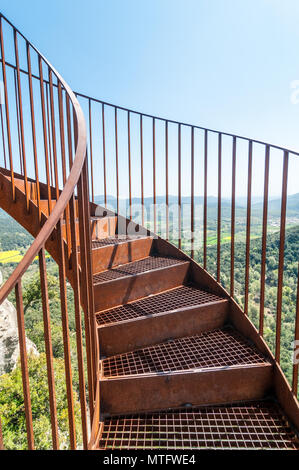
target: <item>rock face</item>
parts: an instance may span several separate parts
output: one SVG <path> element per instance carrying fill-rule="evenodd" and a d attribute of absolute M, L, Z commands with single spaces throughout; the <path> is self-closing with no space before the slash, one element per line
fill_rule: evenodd
<path fill-rule="evenodd" d="M 17 315 L 16 310 L 12 303 L 6 300 L 0 305 L 0 375 L 11 371 L 15 366 L 19 357 L 19 344 L 17 322 Z M 26 339 L 27 354 L 39 355 L 39 354 L 35 345 L 32 341 L 27 338 Z M 2 275 L 0 271 L 0 286 L 2 283 Z"/>

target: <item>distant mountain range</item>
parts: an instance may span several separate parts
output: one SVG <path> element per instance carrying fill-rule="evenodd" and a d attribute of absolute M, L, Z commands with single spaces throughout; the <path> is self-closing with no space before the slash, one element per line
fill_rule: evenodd
<path fill-rule="evenodd" d="M 288 196 L 287 205 L 287 215 L 290 217 L 299 217 L 299 193 Z M 270 198 L 268 204 L 268 215 L 271 217 L 279 217 L 281 210 L 281 198 Z M 260 216 L 263 210 L 263 198 L 258 196 L 256 197 L 252 197 L 252 216 Z M 236 207 L 237 215 L 242 216 L 245 214 L 247 205 L 247 197 L 236 197 Z M 228 216 L 231 206 L 231 198 L 222 198 L 221 205 L 222 203 L 222 209 Z M 218 198 L 214 196 L 208 196 L 207 202 L 209 209 L 217 208 L 218 203 Z M 120 210 L 123 211 L 129 206 L 129 199 L 119 199 Z M 116 197 L 108 195 L 107 198 L 108 205 L 112 208 L 116 208 Z M 204 201 L 204 196 L 196 196 L 194 199 L 194 205 L 203 205 Z M 153 202 L 153 197 L 146 197 L 144 200 L 144 206 L 149 209 Z M 169 205 L 177 204 L 178 200 L 177 196 L 169 195 Z M 104 203 L 104 196 L 100 195 L 95 197 L 95 201 L 102 206 Z M 165 196 L 157 196 L 156 200 L 158 204 L 165 204 Z M 192 198 L 184 196 L 182 199 L 182 205 L 186 204 L 190 204 Z M 132 204 L 136 205 L 140 204 L 140 198 L 132 198 Z"/>

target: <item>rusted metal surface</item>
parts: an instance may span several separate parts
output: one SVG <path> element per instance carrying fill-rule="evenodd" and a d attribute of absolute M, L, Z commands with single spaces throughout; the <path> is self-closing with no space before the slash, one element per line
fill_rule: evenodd
<path fill-rule="evenodd" d="M 198 334 L 216 329 L 221 327 L 226 323 L 228 312 L 228 301 L 223 299 L 215 301 L 208 301 L 209 297 L 205 292 L 207 301 L 204 303 L 204 295 L 201 303 L 195 301 L 186 306 L 179 302 L 175 305 L 170 306 L 167 312 L 167 306 L 163 308 L 163 299 L 161 299 L 162 305 L 161 310 L 157 305 L 155 310 L 153 307 L 150 314 L 144 316 L 142 308 L 147 299 L 141 300 L 139 313 L 137 309 L 138 300 L 136 303 L 136 307 L 130 317 L 120 316 L 123 319 L 112 323 L 104 323 L 99 326 L 98 331 L 102 354 L 106 356 L 124 353 L 140 348 L 156 344 L 160 342 L 166 341 L 170 338 L 177 338 L 190 335 Z M 109 311 L 107 312 L 101 312 L 98 316 L 98 322 L 102 321 L 101 317 L 103 314 L 103 321 L 107 318 Z M 115 314 L 119 309 L 114 309 Z M 173 289 L 170 293 L 178 289 Z M 119 308 L 121 314 L 122 307 Z M 162 292 L 161 297 L 165 296 Z M 135 304 L 128 304 L 128 306 Z"/>
<path fill-rule="evenodd" d="M 265 286 L 266 264 L 266 256 L 267 234 L 268 205 L 269 178 L 269 173 L 270 151 L 269 146 L 266 146 L 265 157 L 264 182 L 264 191 L 263 214 L 263 220 L 262 243 L 261 270 L 260 299 L 259 331 L 263 337 L 264 325 L 264 314 L 265 292 Z"/>
<path fill-rule="evenodd" d="M 24 313 L 22 291 L 21 280 L 15 285 L 16 304 L 17 318 L 19 341 L 22 378 L 23 390 L 25 413 L 26 421 L 27 441 L 29 450 L 34 450 L 34 437 L 33 433 L 32 412 L 30 390 L 28 367 L 26 344 L 25 326 L 24 317 Z"/>
<path fill-rule="evenodd" d="M 190 220 L 191 228 L 191 258 L 194 258 L 194 206 L 194 129 L 192 126 L 191 131 L 191 222 Z"/>
<path fill-rule="evenodd" d="M 51 332 L 48 292 L 45 252 L 44 248 L 42 248 L 39 253 L 39 259 L 40 279 L 43 315 L 43 316 L 45 347 L 47 364 L 47 370 L 49 394 L 49 401 L 51 421 L 52 437 L 53 450 L 59 449 L 59 442 L 58 429 L 57 414 L 56 401 L 55 384 L 53 362 L 53 356 Z"/>
<path fill-rule="evenodd" d="M 287 151 L 284 154 L 283 176 L 282 183 L 281 213 L 280 228 L 279 258 L 278 273 L 277 298 L 276 321 L 276 331 L 275 354 L 275 358 L 278 363 L 280 362 L 280 351 L 281 329 L 282 296 L 283 284 L 284 261 L 285 239 L 286 214 L 287 196 L 288 167 L 289 159 L 289 155 Z"/>
<path fill-rule="evenodd" d="M 125 239 L 121 238 L 111 238 L 109 237 L 104 239 L 94 240 L 92 244 L 93 248 L 92 252 L 93 262 L 93 272 L 96 273 L 121 265 L 146 258 L 150 255 L 152 247 L 152 239 L 150 238 Z"/>
<path fill-rule="evenodd" d="M 203 265 L 204 269 L 207 269 L 207 206 L 208 188 L 207 186 L 208 182 L 208 134 L 207 130 L 205 130 L 204 137 L 204 196 L 203 219 Z"/>
<path fill-rule="evenodd" d="M 281 149 L 258 141 L 140 113 L 77 94 L 88 101 L 88 120 L 89 156 L 86 158 L 86 130 L 83 114 L 75 95 L 55 70 L 12 24 L 0 16 L 1 59 L 5 104 L 1 109 L 1 126 L 4 168 L 0 170 L 0 205 L 36 237 L 28 252 L 0 291 L 1 303 L 15 287 L 28 444 L 29 449 L 34 447 L 21 286 L 22 278 L 35 257 L 39 255 L 42 303 L 53 449 L 59 448 L 53 370 L 45 248 L 59 265 L 60 292 L 68 409 L 70 448 L 76 448 L 76 438 L 67 303 L 67 279 L 73 289 L 83 446 L 94 448 L 101 432 L 100 419 L 103 414 L 148 410 L 180 406 L 184 403 L 203 404 L 262 398 L 272 386 L 286 414 L 298 427 L 299 413 L 297 400 L 298 366 L 294 363 L 292 390 L 279 368 L 281 326 L 288 167 L 289 156 L 299 154 L 282 149 L 284 154 L 276 322 L 276 363 L 263 338 L 265 290 L 268 193 L 271 149 Z M 244 140 L 249 145 L 248 163 L 246 244 L 244 291 L 245 295 L 244 313 L 219 283 L 224 281 L 221 253 L 222 189 L 226 151 L 223 135 L 232 137 L 232 164 L 230 294 L 234 296 L 234 273 L 237 171 L 237 140 Z M 259 334 L 245 315 L 249 310 L 250 238 L 252 164 L 255 152 L 253 144 L 263 144 L 266 149 L 265 163 Z M 187 225 L 191 230 L 191 258 L 145 228 L 134 225 L 132 209 L 133 193 L 140 183 L 143 226 L 145 221 L 144 204 L 148 189 L 143 175 L 149 164 L 144 158 L 152 138 L 152 180 L 149 185 L 154 208 L 153 223 L 155 233 L 160 222 L 156 204 L 159 200 L 160 134 L 158 125 L 162 122 L 165 127 L 165 151 L 162 157 L 165 171 L 166 239 L 176 239 L 180 249 Z M 210 133 L 218 137 L 218 146 L 214 151 L 218 159 L 218 189 L 216 226 L 217 236 L 216 280 L 206 271 L 209 222 L 208 213 L 208 168 L 212 147 L 207 150 Z M 203 269 L 192 259 L 195 255 L 195 196 L 198 190 L 196 166 L 195 133 L 198 129 L 203 131 L 203 184 Z M 105 206 L 110 192 L 106 163 L 115 150 L 116 214 L 107 210 L 107 217 L 97 217 L 98 206 L 93 203 L 97 186 L 96 177 L 103 178 Z M 177 234 L 169 208 L 170 172 L 173 150 L 169 124 L 173 127 L 178 158 L 177 167 Z M 121 219 L 120 212 L 122 154 L 128 154 L 129 220 Z M 27 160 L 30 153 L 25 145 L 25 106 L 22 75 L 28 78 L 32 140 L 31 161 Z M 182 203 L 185 194 L 186 150 L 191 145 L 190 218 L 186 226 Z M 212 330 L 221 328 L 229 321 L 254 345 L 241 346 L 237 336 L 229 338 Z M 137 115 L 137 133 L 140 140 L 140 179 L 132 180 L 136 139 L 132 114 Z M 5 57 L 6 44 L 4 21 L 12 30 L 12 49 L 15 53 L 15 64 L 8 63 Z M 102 115 L 101 138 L 97 138 L 93 116 L 98 104 Z M 124 112 L 127 119 L 127 149 L 123 153 L 121 118 Z M 104 360 L 104 376 L 99 376 L 100 353 L 111 355 L 122 354 L 121 359 L 112 358 Z M 103 171 L 101 175 L 94 175 L 99 153 L 97 146 L 102 147 Z M 16 128 L 18 153 L 12 153 L 11 131 Z M 24 47 L 27 70 L 20 68 L 21 41 Z M 83 336 L 86 340 L 86 353 L 88 398 L 86 393 Z M 87 399 L 89 406 L 92 435 L 88 445 Z M 137 239 L 126 238 L 131 218 Z M 105 118 L 106 105 L 114 112 L 114 119 Z M 32 73 L 31 62 L 37 59 L 38 75 Z M 298 340 L 298 303 L 297 299 L 295 340 Z M 15 104 L 9 106 L 11 86 Z M 112 136 L 112 154 L 107 133 Z M 143 128 L 144 117 L 151 126 Z M 41 129 L 35 125 L 38 118 L 41 122 Z M 37 95 L 35 84 L 39 85 L 39 99 Z M 81 318 L 81 306 L 84 314 L 84 325 Z M 142 347 L 141 352 L 131 352 Z"/>
<path fill-rule="evenodd" d="M 130 270 L 128 267 L 114 268 L 106 275 L 107 271 L 94 276 L 95 311 L 98 311 L 114 307 L 144 297 L 153 293 L 157 293 L 183 284 L 187 277 L 189 266 L 189 262 L 184 262 L 183 261 L 164 258 L 154 259 L 154 263 L 143 263 L 139 261 L 129 264 L 134 265 Z M 113 275 L 110 273 L 114 271 Z"/>
<path fill-rule="evenodd" d="M 248 167 L 248 172 L 247 195 L 247 210 L 246 233 L 246 244 L 245 267 L 245 290 L 244 311 L 245 315 L 248 315 L 249 291 L 249 285 L 250 277 L 249 279 L 250 271 L 250 238 L 251 216 L 251 203 L 252 181 L 252 142 L 249 142 Z"/>
<path fill-rule="evenodd" d="M 103 377 L 116 377 L 149 374 L 154 373 L 164 373 L 194 369 L 208 369 L 212 367 L 226 367 L 244 364 L 252 364 L 263 363 L 266 361 L 264 356 L 255 348 L 251 345 L 235 330 L 231 328 L 224 328 L 211 331 L 194 336 L 182 337 L 174 339 L 145 348 L 123 354 L 110 357 L 102 361 L 102 371 Z"/>
<path fill-rule="evenodd" d="M 15 196 L 14 173 L 13 160 L 11 140 L 10 119 L 9 109 L 8 94 L 7 86 L 6 65 L 4 47 L 3 24 L 4 20 L 2 16 L 0 18 L 0 37 L 1 51 L 2 73 L 4 89 L 5 110 L 6 116 L 6 124 L 7 136 L 8 152 L 10 165 L 11 177 L 11 184 L 12 198 L 14 202 Z"/>
<path fill-rule="evenodd" d="M 299 450 L 298 438 L 279 405 L 272 401 L 253 402 L 196 408 L 182 408 L 152 413 L 113 417 L 105 419 L 99 444 L 99 448 L 104 450 L 113 449 L 247 449 L 260 449 Z"/>
<path fill-rule="evenodd" d="M 221 404 L 237 401 L 260 399 L 264 397 L 269 391 L 272 383 L 273 375 L 272 365 L 268 363 L 232 366 L 221 368 L 210 368 L 206 370 L 194 370 L 156 374 L 110 378 L 102 378 L 101 383 L 101 408 L 103 414 L 123 414 L 158 410 L 175 407 L 179 407 L 186 403 L 194 405 Z"/>
<path fill-rule="evenodd" d="M 231 297 L 234 297 L 234 280 L 235 272 L 234 268 L 235 264 L 235 201 L 236 179 L 236 158 L 237 142 L 235 137 L 233 138 L 232 159 L 232 185 L 231 208 L 231 252 L 230 275 L 230 293 Z"/>
<path fill-rule="evenodd" d="M 67 395 L 69 414 L 69 435 L 71 448 L 76 448 L 73 400 L 73 387 L 70 360 L 70 354 L 66 298 L 66 276 L 74 286 L 73 274 L 69 270 L 67 258 L 70 253 L 70 232 L 64 240 L 62 233 L 63 224 L 67 233 L 72 223 L 76 224 L 76 215 L 74 210 L 71 219 L 68 203 L 73 194 L 79 179 L 85 158 L 86 140 L 85 123 L 81 109 L 72 91 L 46 59 L 33 47 L 15 27 L 1 15 L 1 62 L 5 85 L 4 89 L 6 98 L 5 117 L 7 128 L 6 143 L 3 131 L 3 115 L 1 106 L 1 125 L 4 149 L 6 145 L 10 156 L 9 170 L 5 175 L 1 169 L 0 205 L 29 231 L 36 238 L 24 257 L 0 291 L 0 304 L 15 287 L 22 375 L 28 447 L 34 449 L 33 425 L 31 408 L 24 321 L 24 315 L 21 286 L 22 277 L 36 256 L 39 255 L 42 305 L 47 369 L 53 450 L 59 448 L 56 400 L 52 356 L 50 318 L 45 256 L 44 249 L 49 250 L 59 266 L 63 337 L 64 343 Z M 12 155 L 11 146 L 10 121 L 14 121 L 14 115 L 10 111 L 8 101 L 10 97 L 8 90 L 9 84 L 6 74 L 6 62 L 4 54 L 3 21 L 11 28 L 15 55 L 14 83 L 15 87 L 17 132 L 19 144 L 20 170 L 21 174 L 15 178 L 14 161 L 16 157 Z M 25 107 L 23 102 L 22 83 L 20 61 L 21 41 L 27 67 L 26 74 L 28 78 L 30 113 L 29 119 L 32 133 L 32 161 L 27 165 L 26 157 L 29 153 L 25 147 L 24 115 Z M 70 158 L 70 166 L 66 162 L 64 107 L 64 99 L 66 95 L 73 110 L 73 127 L 76 131 L 76 140 L 74 148 L 74 158 Z M 60 126 L 61 160 L 57 160 L 57 151 L 56 126 Z M 36 115 L 35 111 L 40 106 L 42 132 L 38 133 L 35 125 Z M 33 75 L 31 67 L 32 53 L 37 60 L 39 76 Z M 87 448 L 87 420 L 83 415 L 82 424 L 85 448 Z M 28 178 L 27 167 L 34 168 L 35 180 Z M 40 90 L 40 105 L 37 96 L 33 80 L 38 82 Z M 84 394 L 84 384 L 81 379 L 80 390 L 86 408 L 86 398 Z M 50 107 L 45 101 L 45 90 L 49 87 Z M 44 166 L 44 183 L 40 182 L 40 166 Z M 69 144 L 74 138 L 69 120 Z M 58 118 L 54 106 L 54 96 L 58 99 Z M 50 141 L 52 137 L 53 163 L 50 154 Z M 44 213 L 41 207 L 41 190 L 44 197 L 43 205 Z M 49 80 L 44 80 L 45 69 L 49 74 Z M 43 148 L 45 152 L 38 153 L 37 148 Z M 84 377 L 82 366 L 78 374 Z M 77 306 L 80 310 L 80 301 L 77 296 Z M 91 250 L 87 250 L 87 256 L 91 257 Z M 62 179 L 60 184 L 58 180 L 59 172 Z M 49 122 L 49 110 L 51 125 L 51 137 Z M 79 343 L 77 343 L 79 357 L 80 353 Z M 83 356 L 81 347 L 81 366 Z M 52 175 L 53 169 L 55 174 L 54 179 Z M 5 167 L 7 167 L 5 154 Z M 11 192 L 11 197 L 6 196 Z"/>
<path fill-rule="evenodd" d="M 298 390 L 298 374 L 299 364 L 298 359 L 296 362 L 299 346 L 299 277 L 298 275 L 297 286 L 297 298 L 296 307 L 295 328 L 294 352 L 293 365 L 293 373 L 292 386 L 292 390 L 294 395 L 297 396 Z"/>

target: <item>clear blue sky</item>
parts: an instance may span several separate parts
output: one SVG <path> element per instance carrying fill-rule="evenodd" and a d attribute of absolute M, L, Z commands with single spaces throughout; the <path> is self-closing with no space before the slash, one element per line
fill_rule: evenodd
<path fill-rule="evenodd" d="M 44 54 L 74 89 L 111 102 L 149 113 L 252 137 L 299 150 L 299 106 L 291 103 L 291 82 L 299 79 L 299 0 L 92 0 L 52 0 L 48 2 L 37 0 L 1 0 L 1 10 Z M 291 181 L 290 192 L 298 192 L 294 186 Z"/>

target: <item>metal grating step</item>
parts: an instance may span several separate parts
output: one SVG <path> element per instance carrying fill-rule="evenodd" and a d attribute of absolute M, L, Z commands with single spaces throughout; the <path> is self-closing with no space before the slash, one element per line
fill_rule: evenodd
<path fill-rule="evenodd" d="M 99 283 L 121 278 L 138 274 L 160 268 L 164 268 L 180 264 L 186 263 L 186 261 L 174 258 L 155 255 L 153 255 L 143 259 L 125 264 L 94 275 L 93 277 L 94 285 L 101 284 Z"/>
<path fill-rule="evenodd" d="M 266 401 L 217 406 L 171 410 L 152 413 L 123 416 L 117 416 L 105 419 L 103 425 L 99 443 L 99 449 L 236 449 L 280 449 L 299 450 L 299 440 L 277 403 L 270 401 Z"/>
<path fill-rule="evenodd" d="M 197 306 L 211 302 L 215 302 L 223 300 L 221 297 L 204 291 L 191 285 L 189 286 L 183 286 L 158 294 L 147 297 L 143 299 L 132 302 L 116 308 L 104 311 L 97 315 L 97 321 L 98 325 L 103 325 L 115 323 L 132 319 L 156 314 L 166 312 L 170 312 L 177 309 Z"/>
<path fill-rule="evenodd" d="M 263 363 L 267 362 L 266 358 L 253 346 L 235 330 L 229 327 L 220 329 L 194 336 L 181 338 L 131 352 L 118 355 L 102 360 L 102 372 L 104 377 L 114 377 L 166 372 L 170 372 L 213 367 L 224 367 L 238 365 Z"/>
<path fill-rule="evenodd" d="M 128 242 L 143 239 L 147 237 L 142 236 L 136 237 L 132 237 L 124 235 L 125 236 L 110 237 L 102 239 L 96 239 L 92 241 L 92 248 L 95 249 L 111 245 L 115 245 Z"/>

